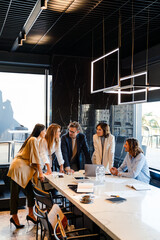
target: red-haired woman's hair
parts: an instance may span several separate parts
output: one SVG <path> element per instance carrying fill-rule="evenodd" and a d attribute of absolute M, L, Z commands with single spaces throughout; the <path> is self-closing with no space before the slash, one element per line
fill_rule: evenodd
<path fill-rule="evenodd" d="M 61 126 L 57 124 L 51 124 L 48 128 L 46 132 L 45 138 L 47 142 L 49 154 L 51 154 L 51 149 L 53 145 L 54 141 L 55 142 L 57 147 L 59 140 L 60 139 L 56 139 L 56 134 L 58 129 L 61 129 Z"/>

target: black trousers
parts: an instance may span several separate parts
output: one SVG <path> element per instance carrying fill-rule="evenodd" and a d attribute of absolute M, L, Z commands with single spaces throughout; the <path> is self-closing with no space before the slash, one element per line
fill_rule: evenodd
<path fill-rule="evenodd" d="M 17 214 L 18 210 L 18 207 L 19 193 L 21 189 L 26 196 L 27 198 L 27 206 L 29 207 L 33 207 L 35 203 L 33 189 L 31 181 L 30 180 L 25 189 L 23 188 L 14 181 L 11 178 L 10 187 L 11 194 L 10 199 L 10 213 L 11 215 L 16 214 Z"/>

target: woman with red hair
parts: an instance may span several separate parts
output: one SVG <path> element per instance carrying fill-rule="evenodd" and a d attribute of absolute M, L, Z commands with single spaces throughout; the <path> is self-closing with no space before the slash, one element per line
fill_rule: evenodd
<path fill-rule="evenodd" d="M 40 156 L 42 165 L 44 166 L 45 165 L 47 166 L 47 170 L 46 174 L 51 174 L 52 172 L 51 167 L 52 163 L 52 159 L 51 157 L 54 152 L 56 156 L 60 167 L 60 172 L 62 172 L 64 171 L 63 166 L 64 162 L 63 157 L 61 151 L 60 144 L 60 140 L 61 126 L 57 124 L 51 124 L 47 129 L 45 137 L 40 140 L 39 147 Z"/>

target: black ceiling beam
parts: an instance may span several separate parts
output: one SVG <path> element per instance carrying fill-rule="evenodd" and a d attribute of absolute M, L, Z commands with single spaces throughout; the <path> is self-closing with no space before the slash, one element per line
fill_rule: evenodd
<path fill-rule="evenodd" d="M 31 29 L 34 24 L 41 13 L 42 12 L 41 5 L 41 0 L 38 0 L 29 16 L 24 25 L 22 31 L 25 32 L 26 36 L 27 36 L 27 35 Z M 11 51 L 17 51 L 15 50 L 19 47 L 18 40 L 19 36 L 18 36 L 15 41 L 12 47 Z"/>
<path fill-rule="evenodd" d="M 34 54 L 24 53 L 20 53 L 12 52 L 12 53 L 4 51 L 0 51 L 0 65 L 13 65 L 28 66 L 46 68 L 50 68 L 50 57 L 48 55 Z"/>

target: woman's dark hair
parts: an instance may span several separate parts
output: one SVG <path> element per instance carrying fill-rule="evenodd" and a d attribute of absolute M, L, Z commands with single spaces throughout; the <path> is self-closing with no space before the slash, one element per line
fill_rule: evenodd
<path fill-rule="evenodd" d="M 129 153 L 130 153 L 132 157 L 136 157 L 139 153 L 143 153 L 143 150 L 140 148 L 138 140 L 134 138 L 129 138 L 125 141 L 127 141 L 129 145 Z"/>
<path fill-rule="evenodd" d="M 110 132 L 110 128 L 108 124 L 101 122 L 98 124 L 97 123 L 96 130 L 99 125 L 101 127 L 103 131 L 103 135 L 105 138 L 109 137 Z"/>
<path fill-rule="evenodd" d="M 42 124 L 38 124 L 40 123 L 36 124 L 31 134 L 30 135 L 25 141 L 21 147 L 19 151 L 21 151 L 26 145 L 28 141 L 31 137 L 36 137 L 36 139 L 45 128 L 46 127 Z"/>

